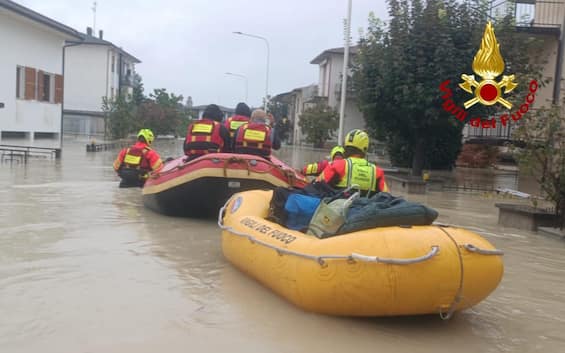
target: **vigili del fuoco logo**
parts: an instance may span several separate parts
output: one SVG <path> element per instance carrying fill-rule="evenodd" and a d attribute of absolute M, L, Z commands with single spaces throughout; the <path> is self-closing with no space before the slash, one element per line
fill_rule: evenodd
<path fill-rule="evenodd" d="M 472 66 L 473 72 L 480 77 L 479 81 L 474 75 L 461 74 L 462 81 L 458 87 L 475 96 L 463 103 L 464 109 L 456 105 L 452 98 L 452 90 L 448 87 L 450 80 L 443 81 L 439 88 L 444 93 L 442 106 L 445 111 L 451 114 L 460 121 L 466 121 L 468 114 L 466 110 L 478 103 L 488 106 L 499 104 L 510 110 L 513 105 L 503 97 L 513 91 L 517 87 L 514 74 L 503 75 L 499 82 L 495 79 L 504 72 L 505 64 L 500 52 L 500 46 L 496 38 L 492 24 L 488 21 L 482 38 L 480 48 L 474 58 Z M 537 81 L 532 80 L 529 85 L 529 91 L 524 103 L 513 113 L 500 115 L 500 123 L 505 127 L 510 119 L 516 121 L 520 120 L 524 114 L 528 112 L 530 106 L 534 101 L 538 85 Z M 474 127 L 496 128 L 496 117 L 486 121 L 480 117 L 470 119 L 470 125 Z"/>

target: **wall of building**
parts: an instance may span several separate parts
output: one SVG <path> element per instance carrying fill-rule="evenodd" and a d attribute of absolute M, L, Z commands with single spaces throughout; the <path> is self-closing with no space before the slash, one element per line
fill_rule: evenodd
<path fill-rule="evenodd" d="M 107 46 L 95 45 L 79 45 L 66 48 L 65 63 L 65 84 L 64 99 L 65 110 L 71 110 L 101 112 L 102 101 L 102 97 L 110 95 L 110 82 L 112 78 L 109 65 L 109 54 L 110 50 Z"/>
<path fill-rule="evenodd" d="M 2 46 L 0 57 L 0 78 L 2 78 L 0 86 L 0 100 L 5 106 L 0 109 L 0 131 L 23 132 L 32 138 L 35 132 L 54 133 L 56 138 L 60 132 L 61 124 L 61 104 L 42 102 L 35 100 L 16 99 L 17 71 L 17 66 L 31 67 L 52 74 L 62 74 L 62 47 L 65 39 L 63 35 L 46 27 L 38 25 L 34 22 L 15 15 L 5 10 L 0 10 L 0 42 Z"/>

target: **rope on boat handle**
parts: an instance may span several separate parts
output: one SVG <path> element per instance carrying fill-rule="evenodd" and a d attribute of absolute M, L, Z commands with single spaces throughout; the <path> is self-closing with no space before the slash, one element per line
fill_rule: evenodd
<path fill-rule="evenodd" d="M 255 237 L 247 233 L 238 231 L 233 228 L 223 224 L 223 217 L 225 210 L 231 199 L 231 197 L 220 210 L 218 216 L 218 225 L 221 229 L 229 232 L 235 235 L 249 239 L 250 242 L 261 245 L 274 250 L 281 256 L 285 254 L 292 255 L 316 261 L 322 266 L 325 266 L 325 260 L 346 260 L 352 262 L 358 261 L 372 263 L 379 263 L 399 265 L 408 265 L 423 262 L 432 258 L 438 254 L 440 247 L 436 245 L 432 246 L 430 251 L 426 254 L 420 257 L 403 259 L 404 258 L 383 258 L 375 256 L 370 256 L 361 254 L 353 253 L 349 255 L 321 255 L 317 256 L 303 253 L 276 246 L 258 239 Z"/>

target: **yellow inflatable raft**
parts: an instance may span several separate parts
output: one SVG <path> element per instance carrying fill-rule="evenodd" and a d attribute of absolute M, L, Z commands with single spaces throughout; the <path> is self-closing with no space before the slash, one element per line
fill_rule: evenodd
<path fill-rule="evenodd" d="M 494 248 L 489 242 L 473 232 L 447 226 L 386 227 L 360 231 L 324 239 L 289 230 L 275 223 L 266 220 L 272 191 L 253 190 L 235 194 L 220 211 L 218 223 L 222 229 L 222 244 L 224 256 L 233 264 L 299 307 L 317 313 L 347 316 L 385 316 L 427 314 L 437 313 L 448 319 L 455 311 L 471 307 L 486 298 L 498 286 L 503 274 L 502 252 Z"/>

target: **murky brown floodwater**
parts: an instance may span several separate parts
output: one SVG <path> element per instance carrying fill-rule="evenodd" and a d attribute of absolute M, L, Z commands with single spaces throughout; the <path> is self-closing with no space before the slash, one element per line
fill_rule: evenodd
<path fill-rule="evenodd" d="M 437 316 L 369 319 L 347 319 L 310 314 L 297 309 L 231 266 L 222 256 L 219 230 L 214 221 L 168 218 L 144 209 L 139 189 L 119 189 L 111 165 L 116 151 L 86 154 L 83 143 L 68 142 L 62 160 L 34 160 L 26 165 L 0 163 L 0 347 L 2 353 L 35 352 L 75 353 L 80 352 L 128 353 L 161 352 L 435 352 L 563 352 L 565 348 L 565 281 L 565 242 L 531 233 L 497 226 L 497 200 L 467 193 L 435 193 L 410 199 L 426 202 L 440 211 L 439 221 L 456 224 L 479 232 L 505 252 L 505 275 L 499 288 L 483 303 L 443 323 Z M 305 159 L 315 158 L 316 152 L 292 153 L 283 153 L 296 167 Z M 160 145 L 163 156 L 179 154 L 181 144 L 168 142 Z"/>

